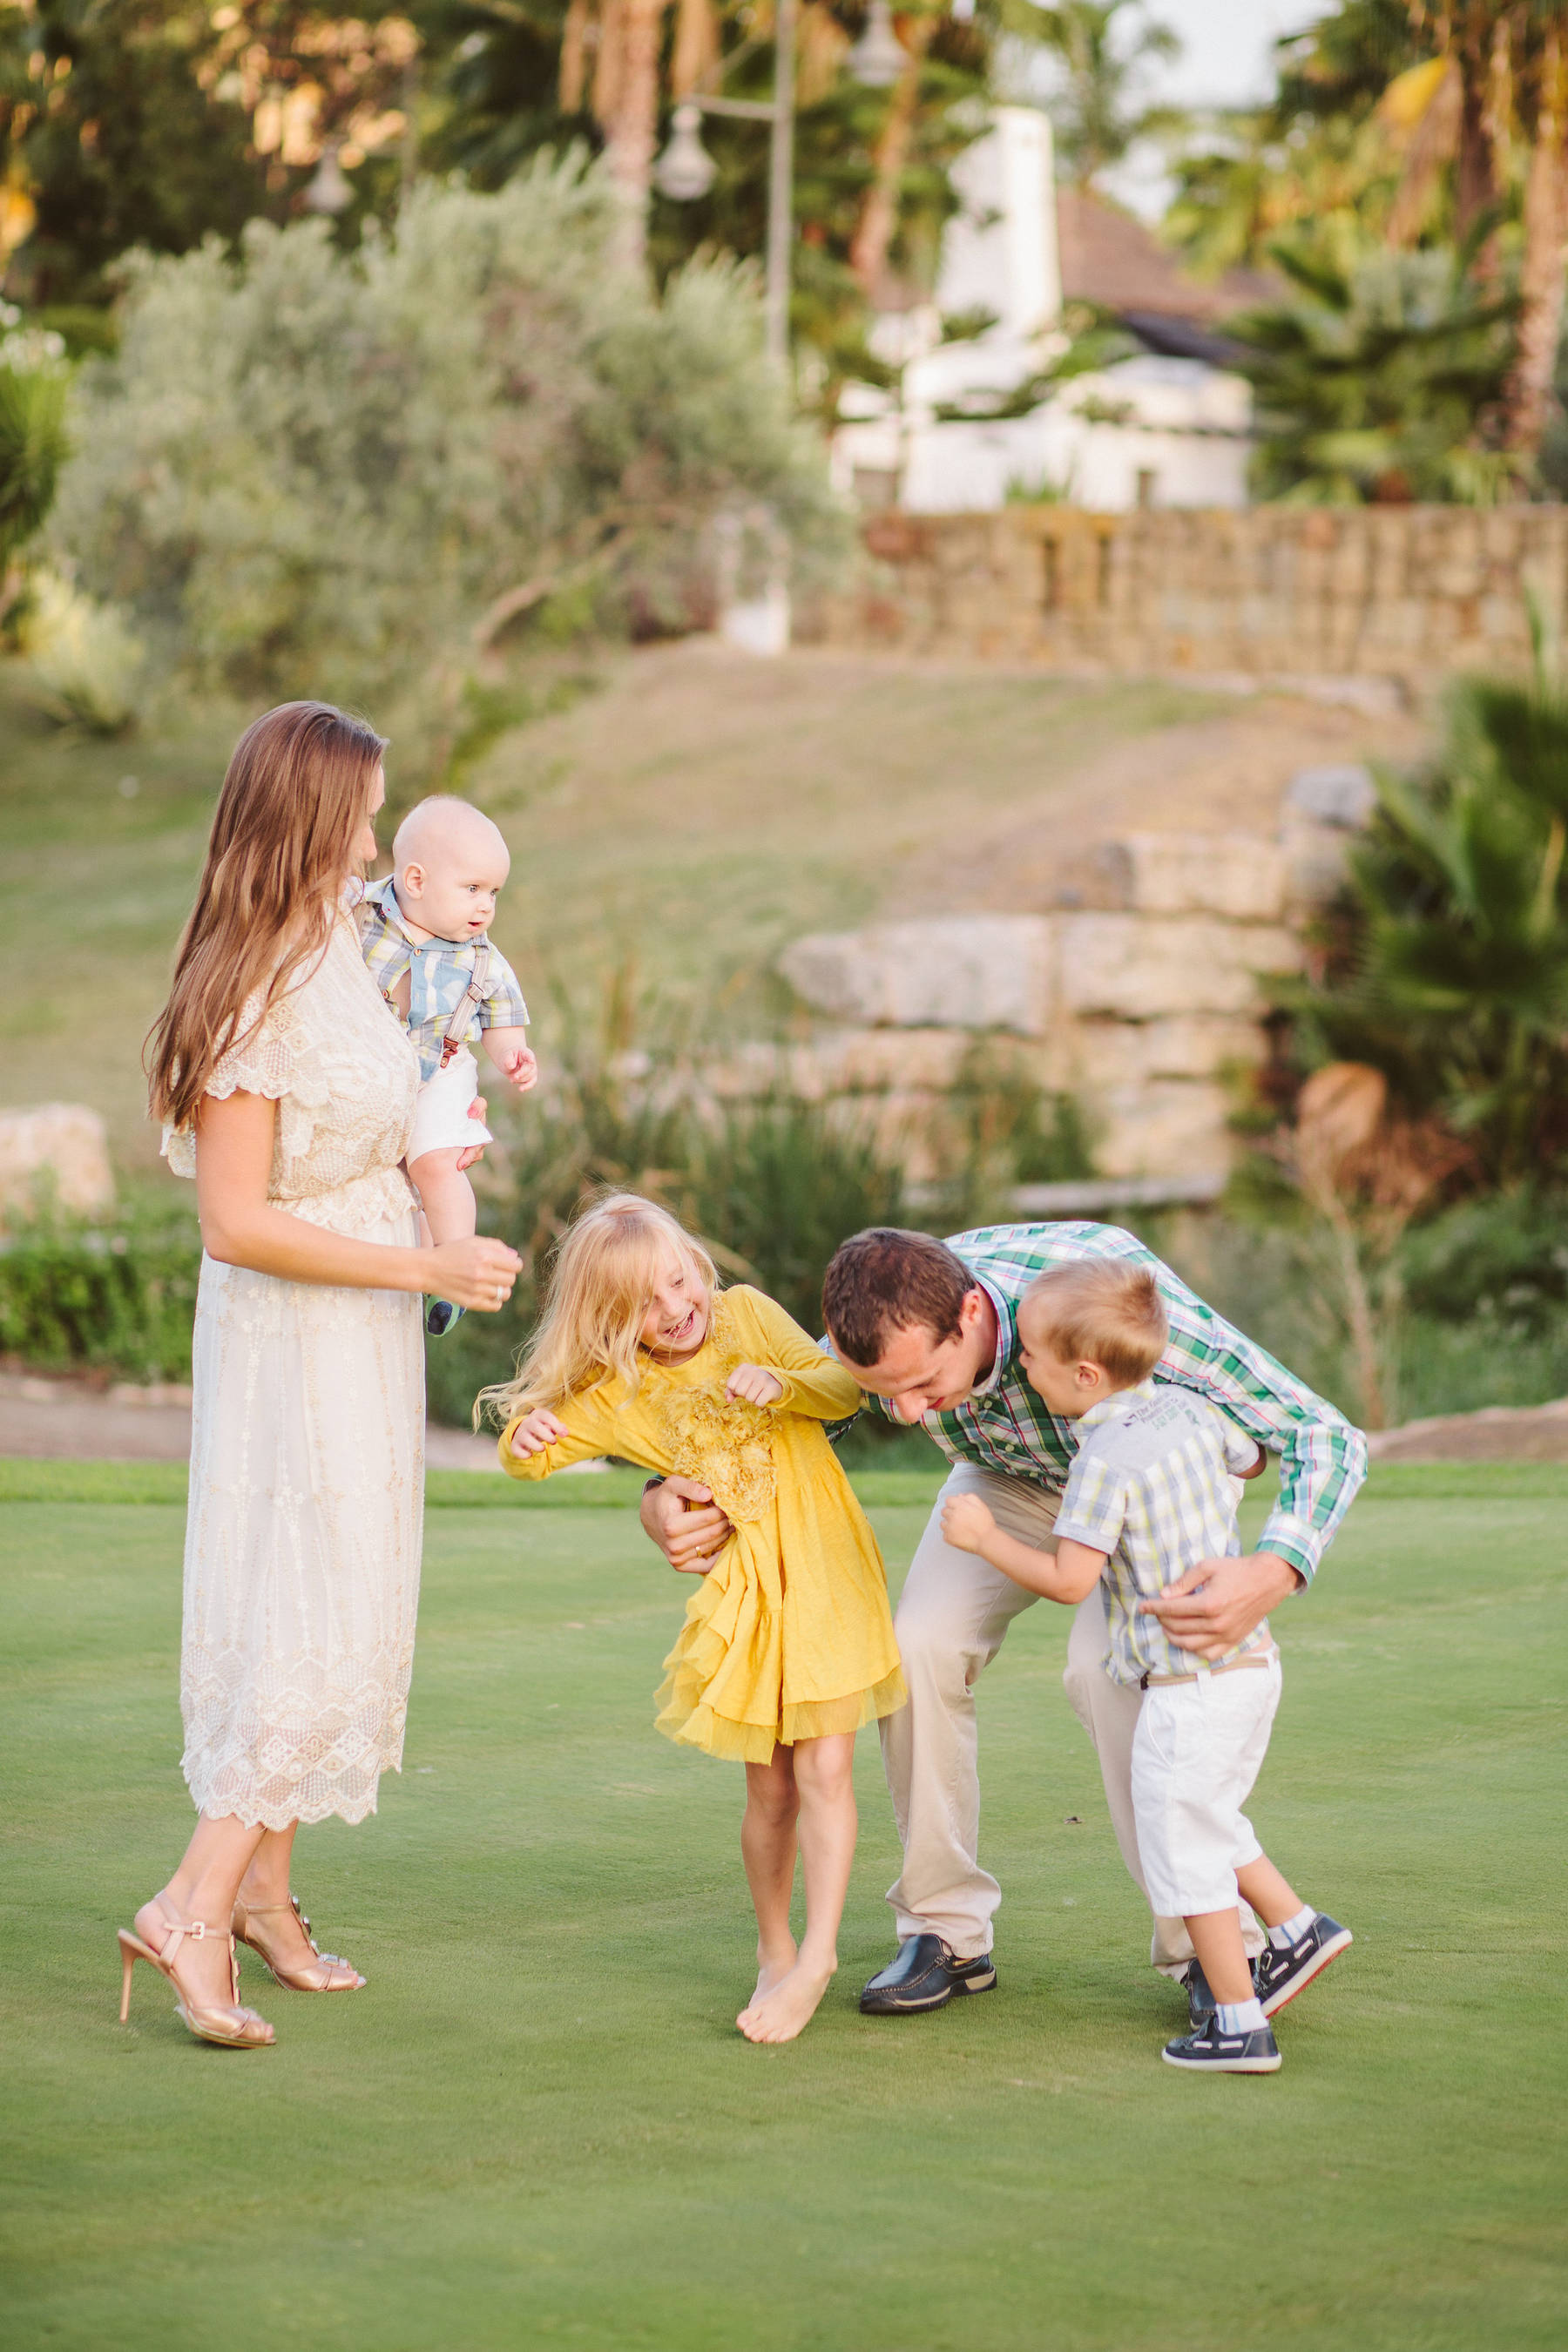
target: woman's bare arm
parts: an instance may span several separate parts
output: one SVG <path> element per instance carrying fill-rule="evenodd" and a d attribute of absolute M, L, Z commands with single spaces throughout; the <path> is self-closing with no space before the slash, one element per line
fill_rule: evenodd
<path fill-rule="evenodd" d="M 521 1260 L 507 1244 L 486 1237 L 454 1242 L 431 1248 L 401 1247 L 342 1236 L 289 1214 L 267 1200 L 278 1111 L 274 1100 L 238 1091 L 228 1097 L 205 1097 L 196 1116 L 196 1190 L 204 1248 L 213 1259 L 290 1281 L 431 1294 L 479 1311 L 495 1311 L 511 1291 Z"/>

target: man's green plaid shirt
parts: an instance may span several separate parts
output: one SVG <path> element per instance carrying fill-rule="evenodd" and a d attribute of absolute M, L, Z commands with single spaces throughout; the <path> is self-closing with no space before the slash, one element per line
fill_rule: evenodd
<path fill-rule="evenodd" d="M 1258 1549 L 1279 1556 L 1309 1580 L 1366 1472 L 1365 1438 L 1334 1409 L 1207 1306 L 1133 1236 L 1118 1227 L 1075 1222 L 980 1229 L 949 1238 L 949 1246 L 969 1266 L 994 1307 L 999 1329 L 996 1360 L 986 1382 L 953 1411 L 926 1415 L 925 1430 L 950 1457 L 1061 1491 L 1078 1449 L 1072 1423 L 1054 1417 L 1025 1379 L 1018 1361 L 1016 1310 L 1023 1293 L 1040 1272 L 1087 1257 L 1120 1257 L 1147 1267 L 1156 1278 L 1170 1323 L 1170 1339 L 1153 1379 L 1188 1388 L 1207 1399 L 1281 1460 L 1279 1497 L 1258 1539 Z"/>

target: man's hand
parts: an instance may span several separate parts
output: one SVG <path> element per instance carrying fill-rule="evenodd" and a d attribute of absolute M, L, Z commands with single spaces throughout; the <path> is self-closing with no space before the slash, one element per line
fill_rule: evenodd
<path fill-rule="evenodd" d="M 1140 1610 L 1156 1616 L 1174 1643 L 1201 1656 L 1216 1657 L 1240 1644 L 1275 1605 L 1295 1592 L 1305 1580 L 1277 1554 L 1262 1553 L 1206 1560 L 1187 1570 L 1159 1596 L 1139 1601 Z"/>
<path fill-rule="evenodd" d="M 723 1511 L 713 1504 L 710 1490 L 695 1481 L 672 1475 L 644 1493 L 639 1514 L 644 1531 L 674 1569 L 682 1573 L 706 1574 L 733 1531 Z"/>
<path fill-rule="evenodd" d="M 509 1448 L 514 1454 L 525 1459 L 535 1455 L 570 1435 L 565 1424 L 547 1408 L 538 1407 L 524 1417 L 513 1431 Z"/>
<path fill-rule="evenodd" d="M 767 1407 L 775 1403 L 784 1394 L 783 1383 L 774 1373 L 760 1366 L 742 1363 L 731 1373 L 726 1384 L 726 1394 L 732 1401 L 744 1401 L 760 1407 Z"/>
<path fill-rule="evenodd" d="M 942 1529 L 944 1539 L 954 1548 L 968 1553 L 981 1555 L 985 1543 L 996 1534 L 996 1524 L 989 1507 L 975 1494 L 960 1494 L 943 1503 L 942 1517 Z"/>

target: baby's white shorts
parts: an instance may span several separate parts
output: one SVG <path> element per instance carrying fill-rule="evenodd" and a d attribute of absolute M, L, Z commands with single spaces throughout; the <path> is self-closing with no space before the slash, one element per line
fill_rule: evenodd
<path fill-rule="evenodd" d="M 480 1091 L 477 1064 L 471 1050 L 461 1046 L 447 1065 L 421 1085 L 405 1156 L 410 1163 L 428 1151 L 487 1143 L 493 1139 L 484 1124 L 468 1117 L 468 1108 Z"/>
<path fill-rule="evenodd" d="M 1142 1696 L 1131 1752 L 1131 1790 L 1139 1851 L 1152 1910 L 1160 1917 L 1185 1916 L 1226 1909 L 1238 1902 L 1236 1871 L 1259 1857 L 1261 1849 L 1243 1809 L 1263 1762 L 1282 1685 L 1278 1654 L 1265 1665 L 1147 1688 Z"/>

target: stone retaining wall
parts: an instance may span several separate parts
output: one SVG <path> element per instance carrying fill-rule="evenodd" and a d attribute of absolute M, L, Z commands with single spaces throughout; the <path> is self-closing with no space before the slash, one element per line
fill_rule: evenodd
<path fill-rule="evenodd" d="M 1516 506 L 1487 510 L 1449 507 L 1157 511 L 1095 515 L 1067 508 L 1017 507 L 979 515 L 875 515 L 862 527 L 866 560 L 858 587 L 807 619 L 803 633 L 836 646 L 925 652 L 1070 667 L 1316 679 L 1360 677 L 1409 689 L 1459 667 L 1519 667 L 1530 658 L 1526 591 L 1537 595 L 1559 640 L 1568 597 L 1568 507 Z"/>

